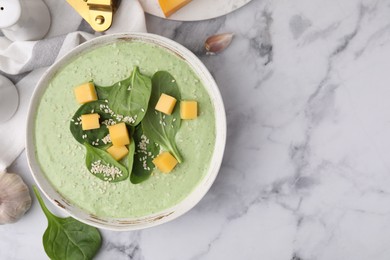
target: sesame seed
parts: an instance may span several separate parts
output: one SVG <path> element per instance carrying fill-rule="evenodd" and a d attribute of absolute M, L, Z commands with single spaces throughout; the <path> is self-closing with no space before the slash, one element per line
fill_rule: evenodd
<path fill-rule="evenodd" d="M 108 133 L 103 139 L 102 137 L 102 141 L 104 144 L 111 143 L 112 142 L 110 138 L 110 136 Z"/>
<path fill-rule="evenodd" d="M 121 170 L 118 167 L 112 166 L 109 164 L 105 165 L 101 163 L 101 160 L 97 160 L 91 164 L 91 173 L 95 174 L 103 174 L 104 178 L 105 176 L 104 180 L 108 180 L 110 178 L 114 179 L 118 177 L 123 175 Z"/>

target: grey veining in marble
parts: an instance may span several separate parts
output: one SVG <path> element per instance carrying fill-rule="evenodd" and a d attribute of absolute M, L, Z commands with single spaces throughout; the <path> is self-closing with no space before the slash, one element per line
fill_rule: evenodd
<path fill-rule="evenodd" d="M 209 69 L 217 81 L 225 103 L 228 121 L 228 134 L 226 151 L 222 167 L 215 184 L 201 202 L 191 211 L 175 221 L 143 231 L 118 233 L 103 231 L 104 243 L 98 259 L 127 259 L 194 260 L 207 259 L 342 260 L 385 260 L 390 259 L 390 12 L 390 1 L 351 0 L 347 1 L 328 0 L 268 1 L 254 0 L 246 6 L 224 17 L 207 21 L 189 23 L 168 21 L 149 16 L 147 22 L 149 31 L 174 39 L 196 53 Z M 32 251 L 37 252 L 36 259 L 41 259 L 45 256 L 39 240 L 46 224 L 42 214 L 35 203 L 30 213 L 17 224 L 0 227 L 0 259 L 25 259 Z M 233 31 L 235 36 L 231 46 L 218 56 L 206 56 L 203 48 L 203 41 L 211 34 Z M 23 154 L 12 167 L 32 183 Z"/>

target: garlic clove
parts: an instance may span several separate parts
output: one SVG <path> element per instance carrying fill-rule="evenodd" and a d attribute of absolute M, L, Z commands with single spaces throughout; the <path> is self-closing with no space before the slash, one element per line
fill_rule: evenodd
<path fill-rule="evenodd" d="M 230 44 L 233 38 L 233 34 L 231 33 L 222 33 L 224 34 L 219 34 L 211 36 L 205 41 L 205 48 L 207 52 L 206 54 L 210 55 L 214 55 L 222 51 L 227 48 Z"/>
<path fill-rule="evenodd" d="M 0 176 L 0 224 L 14 223 L 22 217 L 31 206 L 31 197 L 27 186 L 19 175 L 8 173 L 1 173 Z"/>

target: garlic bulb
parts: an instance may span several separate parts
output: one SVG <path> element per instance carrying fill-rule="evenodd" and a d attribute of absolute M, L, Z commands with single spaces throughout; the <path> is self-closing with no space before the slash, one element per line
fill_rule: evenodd
<path fill-rule="evenodd" d="M 0 224 L 4 224 L 11 223 L 15 222 L 20 219 L 31 206 L 31 197 L 27 186 L 19 175 L 7 173 L 0 173 Z"/>

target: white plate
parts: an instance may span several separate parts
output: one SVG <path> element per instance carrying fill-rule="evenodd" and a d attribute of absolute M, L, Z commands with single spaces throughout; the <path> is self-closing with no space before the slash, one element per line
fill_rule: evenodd
<path fill-rule="evenodd" d="M 54 204 L 67 212 L 73 217 L 87 224 L 100 228 L 120 231 L 141 229 L 161 224 L 174 219 L 183 214 L 195 206 L 208 191 L 217 176 L 222 161 L 226 139 L 226 117 L 223 102 L 218 88 L 213 78 L 207 69 L 199 59 L 191 52 L 181 45 L 171 40 L 158 35 L 150 34 L 133 33 L 131 34 L 114 34 L 98 37 L 83 44 L 72 50 L 49 68 L 38 83 L 31 100 L 28 115 L 27 125 L 26 146 L 27 156 L 31 172 L 37 184 L 48 199 Z M 95 48 L 123 40 L 133 41 L 131 40 L 141 41 L 157 45 L 177 55 L 186 61 L 202 81 L 214 105 L 216 121 L 216 138 L 215 147 L 207 174 L 200 183 L 183 201 L 176 205 L 161 212 L 138 218 L 106 218 L 94 216 L 70 203 L 60 195 L 47 179 L 41 169 L 37 160 L 36 155 L 34 132 L 35 126 L 35 117 L 40 100 L 47 87 L 55 75 L 59 71 L 77 57 Z"/>
<path fill-rule="evenodd" d="M 243 6 L 252 0 L 194 0 L 188 4 L 166 19 L 182 21 L 196 21 L 209 19 L 218 17 L 229 13 Z M 165 18 L 165 17 L 159 5 L 158 0 L 140 0 L 141 5 L 142 5 L 144 10 L 148 13 L 160 17 Z"/>

